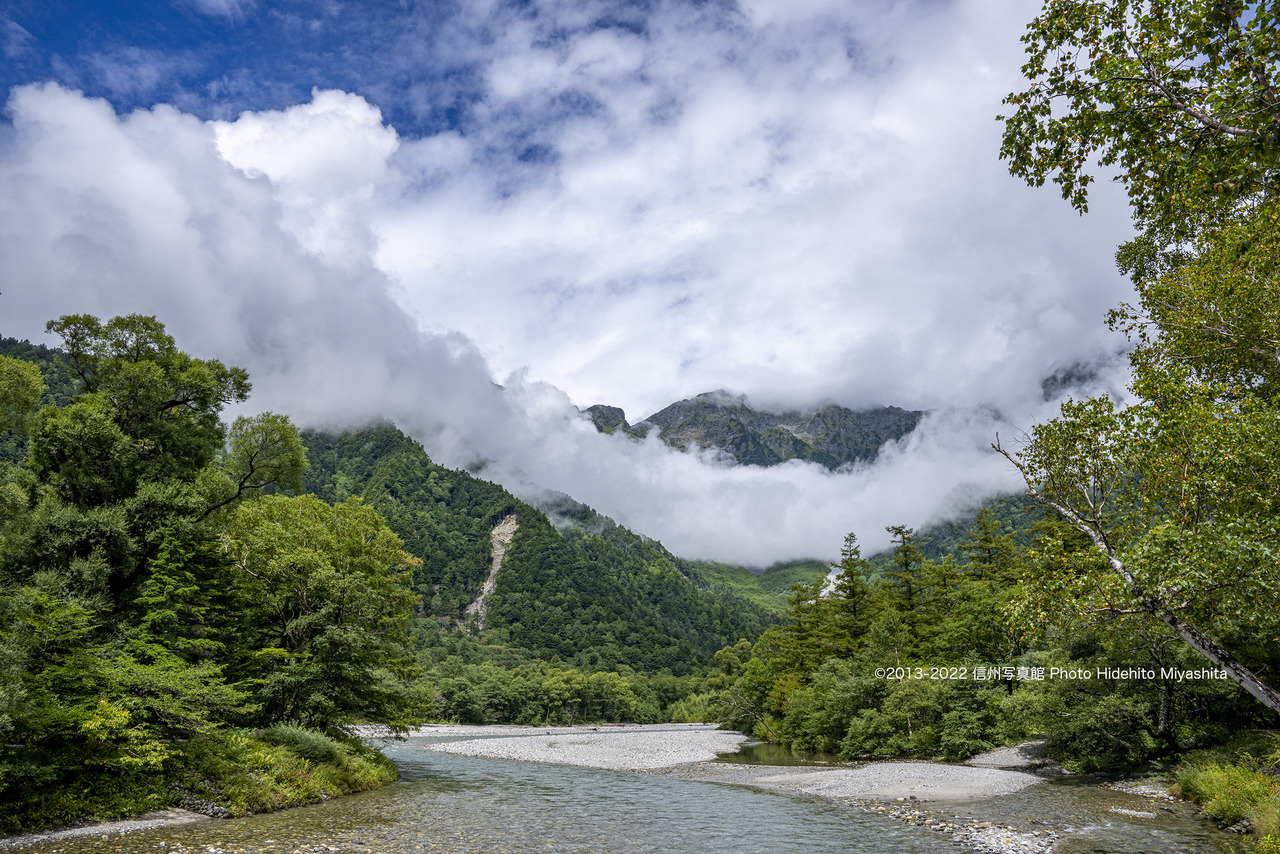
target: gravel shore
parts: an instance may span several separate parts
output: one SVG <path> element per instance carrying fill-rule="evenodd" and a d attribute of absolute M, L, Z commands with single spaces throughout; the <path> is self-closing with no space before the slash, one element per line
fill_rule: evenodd
<path fill-rule="evenodd" d="M 1039 777 L 1019 772 L 915 762 L 874 763 L 854 768 L 810 770 L 720 762 L 699 762 L 655 772 L 687 779 L 748 786 L 833 799 L 858 809 L 948 836 L 956 845 L 985 854 L 1048 854 L 1061 837 L 1059 831 L 1051 828 L 1028 829 L 953 815 L 953 810 L 979 805 L 983 799 L 1012 793 L 1041 781 Z"/>
<path fill-rule="evenodd" d="M 718 730 L 708 725 L 676 725 L 641 727 L 584 727 L 525 730 L 522 734 L 460 741 L 441 742 L 429 745 L 427 749 L 455 754 L 579 766 L 613 770 L 648 770 L 714 759 L 717 755 L 736 751 L 747 738 L 740 733 Z M 454 732 L 437 733 L 433 735 L 454 735 Z"/>
<path fill-rule="evenodd" d="M 117 835 L 164 826 L 210 820 L 208 816 L 179 808 L 172 808 L 145 813 L 129 820 L 97 823 L 79 827 L 0 838 L 0 849 L 25 847 L 33 844 L 79 837 L 99 837 L 106 839 L 112 835 Z"/>
<path fill-rule="evenodd" d="M 726 779 L 718 779 L 713 773 L 700 778 L 718 782 L 747 782 L 751 785 L 838 799 L 852 798 L 885 801 L 909 800 L 918 801 L 967 801 L 1010 794 L 1042 781 L 1039 777 L 1021 772 L 917 762 L 877 762 L 853 768 L 835 768 L 828 770 L 764 768 L 757 766 L 737 766 L 719 763 Z M 743 772 L 739 768 L 752 768 L 750 781 L 742 780 Z"/>
<path fill-rule="evenodd" d="M 433 743 L 427 749 L 463 755 L 582 766 L 611 770 L 648 771 L 700 763 L 683 775 L 712 782 L 736 783 L 834 798 L 867 798 L 891 801 L 896 799 L 962 801 L 1009 794 L 1041 781 L 1040 777 L 1026 772 L 989 767 L 970 767 L 921 762 L 880 762 L 861 766 L 824 769 L 757 766 L 712 762 L 718 754 L 733 753 L 748 738 L 740 733 L 719 730 L 710 724 L 553 728 L 485 728 L 440 726 L 420 729 L 413 735 L 466 739 Z M 469 738 L 478 731 L 492 738 Z"/>

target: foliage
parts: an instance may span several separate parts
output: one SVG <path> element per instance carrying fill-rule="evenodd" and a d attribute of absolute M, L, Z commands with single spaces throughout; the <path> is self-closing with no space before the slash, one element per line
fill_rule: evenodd
<path fill-rule="evenodd" d="M 982 511 L 965 538 L 939 562 L 921 556 L 910 528 L 892 527 L 895 548 L 884 560 L 863 560 L 854 535 L 846 538 L 834 585 L 795 585 L 784 624 L 767 630 L 753 647 L 744 643 L 716 654 L 722 686 L 711 698 L 711 708 L 728 725 L 799 749 L 835 753 L 846 759 L 903 756 L 934 757 L 954 761 L 1036 734 L 1047 737 L 1050 756 L 1078 770 L 1118 769 L 1219 741 L 1232 731 L 1270 722 L 1238 687 L 1226 681 L 1179 679 L 1174 673 L 1198 668 L 1195 652 L 1156 625 L 1136 621 L 1100 622 L 1083 612 L 1076 622 L 1046 618 L 1047 600 L 1065 593 L 1044 583 L 1046 569 L 1089 544 L 1061 520 L 1041 520 L 1029 547 L 1019 547 L 993 512 Z M 1254 653 L 1262 663 L 1275 660 L 1275 647 L 1260 643 Z"/>
<path fill-rule="evenodd" d="M 198 758 L 249 751 L 245 805 L 281 797 L 297 803 L 387 777 L 387 766 L 365 756 L 355 772 L 314 767 L 289 749 L 229 734 L 229 727 L 303 718 L 317 724 L 364 719 L 401 725 L 415 716 L 407 626 L 413 598 L 405 571 L 414 563 L 373 511 L 355 502 L 333 508 L 313 498 L 254 497 L 263 492 L 296 486 L 305 459 L 297 432 L 285 417 L 269 413 L 237 419 L 228 434 L 220 410 L 248 396 L 245 371 L 184 354 L 155 318 L 132 316 L 105 321 L 79 314 L 49 324 L 66 342 L 65 353 L 6 343 L 9 352 L 35 360 L 30 364 L 0 355 L 0 400 L 8 460 L 0 464 L 0 800 L 10 806 L 0 817 L 6 830 L 91 818 L 110 818 L 174 803 L 167 784 L 190 772 Z M 50 374 L 60 364 L 73 370 L 74 382 Z M 291 706 L 281 700 L 291 690 L 299 699 Z M 348 745 L 339 759 L 363 753 Z M 8 451 L 24 448 L 22 463 Z M 30 414 L 42 393 L 44 408 Z"/>
<path fill-rule="evenodd" d="M 1258 850 L 1266 851 L 1273 847 L 1280 830 L 1280 788 L 1275 775 L 1280 759 L 1280 745 L 1273 734 L 1248 733 L 1238 736 L 1222 747 L 1188 754 L 1174 772 L 1174 792 L 1199 804 L 1208 815 L 1227 826 L 1246 818 L 1251 821 L 1259 841 Z"/>
<path fill-rule="evenodd" d="M 271 495 L 241 505 L 227 523 L 219 539 L 251 602 L 250 623 L 257 628 L 256 646 L 263 650 L 251 672 L 269 719 L 322 728 L 356 721 L 372 721 L 400 728 L 416 720 L 417 712 L 408 701 L 406 680 L 412 671 L 406 627 L 415 599 L 409 588 L 410 571 L 419 561 L 403 551 L 399 540 L 375 511 L 354 497 L 332 506 L 312 496 L 290 497 Z"/>
<path fill-rule="evenodd" d="M 784 611 L 791 588 L 797 583 L 811 584 L 825 578 L 831 568 L 821 561 L 801 560 L 774 564 L 758 574 L 743 567 L 706 561 L 681 560 L 681 565 L 687 575 L 698 584 L 730 592 L 736 596 L 779 614 Z"/>
<path fill-rule="evenodd" d="M 499 517 L 515 512 L 517 500 L 500 487 L 433 464 L 421 447 L 388 424 L 337 435 L 309 431 L 302 433 L 310 465 L 304 476 L 304 488 L 328 502 L 339 502 L 356 495 L 378 511 L 404 543 L 405 550 L 423 562 L 414 572 L 413 584 L 423 602 L 423 611 L 446 625 L 461 619 L 465 606 L 474 599 L 489 569 L 489 532 Z"/>
<path fill-rule="evenodd" d="M 260 738 L 267 743 L 286 746 L 299 756 L 311 762 L 334 764 L 340 760 L 344 752 L 341 744 L 321 732 L 291 724 L 277 723 L 261 733 Z"/>
<path fill-rule="evenodd" d="M 834 584 L 794 585 L 784 624 L 766 631 L 752 649 L 726 650 L 716 657 L 727 683 L 715 700 L 728 724 L 802 749 L 837 752 L 843 757 L 914 755 L 961 759 L 1002 742 L 1007 728 L 1001 702 L 1011 686 L 1003 681 L 971 681 L 975 668 L 1013 665 L 1026 650 L 999 616 L 1010 595 L 1009 582 L 1021 567 L 1022 557 L 989 513 L 982 513 L 958 552 L 972 557 L 960 565 L 949 555 L 940 562 L 925 559 L 914 543 L 914 531 L 898 525 L 890 529 L 896 544 L 888 570 L 881 572 L 862 556 L 855 536 L 846 537 Z M 931 674 L 930 668 L 943 664 L 965 668 L 963 677 Z"/>
<path fill-rule="evenodd" d="M 303 741 L 278 739 L 278 730 L 270 730 L 260 735 L 244 730 L 232 730 L 216 737 L 196 739 L 187 748 L 185 761 L 175 766 L 172 775 L 179 787 L 198 798 L 219 804 L 235 815 L 250 815 L 323 800 L 340 795 L 375 788 L 397 779 L 397 772 L 393 763 L 376 751 L 361 745 L 354 739 L 338 739 L 318 733 L 306 743 L 328 742 L 330 759 L 318 760 L 302 755 L 296 748 Z"/>
<path fill-rule="evenodd" d="M 70 376 L 60 352 L 41 345 L 34 345 L 27 341 L 0 337 L 0 364 L 10 364 L 9 368 L 0 368 L 0 375 L 7 374 L 7 378 L 0 376 L 0 387 L 11 391 L 0 391 L 0 400 L 14 393 L 13 386 L 16 381 L 19 388 L 30 383 L 31 374 L 4 361 L 8 359 L 35 368 L 42 384 L 36 403 L 29 407 L 14 407 L 14 403 L 0 403 L 0 462 L 21 463 L 27 453 L 27 441 L 26 430 L 34 410 L 40 405 L 63 405 L 79 390 L 77 382 Z M 20 379 L 13 374 L 25 375 L 29 379 Z"/>
<path fill-rule="evenodd" d="M 1032 497 L 1061 516 L 1074 534 L 1051 541 L 1039 563 L 1042 575 L 1022 614 L 1032 622 L 1084 625 L 1119 619 L 1144 632 L 1162 624 L 1274 713 L 1280 712 L 1280 694 L 1271 687 L 1274 649 L 1255 640 L 1257 628 L 1273 629 L 1280 592 L 1276 484 L 1280 468 L 1280 322 L 1275 297 L 1280 259 L 1275 188 L 1280 142 L 1280 108 L 1276 79 L 1280 48 L 1274 4 L 1180 0 L 1171 4 L 1106 0 L 1050 0 L 1026 33 L 1028 90 L 1010 95 L 1002 153 L 1013 172 L 1037 186 L 1051 175 L 1075 207 L 1084 212 L 1093 158 L 1103 167 L 1118 166 L 1143 235 L 1117 253 L 1117 262 L 1138 286 L 1139 304 L 1113 310 L 1108 322 L 1130 335 L 1135 405 L 1122 408 L 1105 398 L 1066 403 L 1060 417 L 1033 430 L 1029 444 L 1016 456 L 995 445 L 1023 474 Z M 1113 699 L 1111 712 L 1134 721 Z"/>
<path fill-rule="evenodd" d="M 1077 619 L 1086 612 L 1111 617 L 1134 615 L 1161 621 L 1273 710 L 1280 710 L 1280 696 L 1218 641 L 1235 627 L 1271 625 L 1280 597 L 1280 528 L 1275 484 L 1280 476 L 1280 403 L 1275 341 L 1280 341 L 1280 317 L 1263 291 L 1275 292 L 1280 246 L 1275 233 L 1277 206 L 1271 204 L 1201 237 L 1194 260 L 1139 287 L 1141 309 L 1124 307 L 1113 314 L 1113 323 L 1128 331 L 1135 344 L 1131 359 L 1138 403 L 1122 409 L 1106 398 L 1064 404 L 1061 417 L 1033 429 L 1030 443 L 1014 458 L 1035 497 L 1062 514 L 1090 543 L 1083 549 L 1060 548 L 1060 562 L 1044 564 L 1044 585 Z"/>
<path fill-rule="evenodd" d="M 39 368 L 33 364 L 7 356 L 0 356 L 0 429 L 23 429 L 28 415 L 38 406 L 44 387 L 43 380 Z"/>
<path fill-rule="evenodd" d="M 1028 59 L 1021 70 L 1031 85 L 1005 98 L 1015 111 L 1006 117 L 1002 155 L 1014 173 L 1037 187 L 1051 178 L 1074 207 L 1084 212 L 1095 167 L 1112 168 L 1125 186 L 1148 248 L 1162 249 L 1195 234 L 1203 224 L 1233 213 L 1240 201 L 1273 194 L 1280 155 L 1280 82 L 1277 78 L 1280 45 L 1275 38 L 1277 21 L 1275 5 L 1262 2 L 1103 0 L 1048 0 L 1023 37 Z M 1142 255 L 1141 243 L 1131 248 L 1131 255 Z"/>

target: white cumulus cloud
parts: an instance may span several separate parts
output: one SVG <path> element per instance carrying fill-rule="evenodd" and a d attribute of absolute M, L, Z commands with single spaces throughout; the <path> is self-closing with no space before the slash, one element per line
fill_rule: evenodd
<path fill-rule="evenodd" d="M 874 549 L 888 524 L 921 525 L 978 496 L 1017 487 L 1011 470 L 987 448 L 992 439 L 1047 415 L 1039 381 L 1059 367 L 1104 358 L 1120 345 L 1101 319 L 1129 290 L 1111 268 L 1111 248 L 1128 233 L 1122 203 L 1104 187 L 1089 218 L 1078 218 L 1050 191 L 1032 191 L 1007 176 L 997 157 L 999 98 L 1018 84 L 1018 16 L 986 0 L 888 6 L 757 1 L 725 17 L 682 4 L 655 4 L 642 26 L 596 26 L 591 4 L 540 4 L 536 16 L 493 11 L 481 55 L 483 93 L 456 127 L 427 137 L 402 136 L 365 97 L 317 88 L 307 103 L 207 123 L 166 104 L 118 116 L 106 103 L 52 84 L 14 89 L 0 146 L 0 334 L 37 338 L 46 320 L 71 312 L 156 314 L 189 351 L 247 366 L 255 379 L 254 407 L 288 411 L 305 424 L 349 426 L 383 415 L 418 437 L 441 463 L 472 466 L 526 496 L 561 490 L 686 555 L 765 565 L 781 558 L 834 555 L 850 529 Z M 878 463 L 836 473 L 799 462 L 764 470 L 597 433 L 576 407 L 601 402 L 624 406 L 633 423 L 671 401 L 720 387 L 745 392 L 762 405 L 894 405 L 932 410 L 916 434 L 885 449 Z M 487 12 L 468 7 L 477 28 Z"/>

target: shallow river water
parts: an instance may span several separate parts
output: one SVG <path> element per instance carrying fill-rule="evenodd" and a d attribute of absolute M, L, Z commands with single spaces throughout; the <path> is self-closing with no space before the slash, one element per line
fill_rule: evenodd
<path fill-rule="evenodd" d="M 274 814 L 111 835 L 53 841 L 22 849 L 37 854 L 123 853 L 134 854 L 323 854 L 361 852 L 381 854 L 572 852 L 576 854 L 663 852 L 731 854 L 900 854 L 961 851 L 947 837 L 833 801 L 661 776 L 459 756 L 423 750 L 424 739 L 411 739 L 385 747 L 402 769 L 403 780 L 380 790 Z M 1155 807 L 1158 819 L 1130 818 L 1110 811 L 1115 807 L 1152 811 L 1152 801 L 1100 789 L 1094 784 L 1050 782 L 1015 794 L 949 810 L 951 814 L 1020 825 L 1039 820 L 1078 832 L 1053 850 L 1066 854 L 1113 852 L 1127 854 L 1216 852 L 1215 834 L 1182 804 L 1170 812 Z"/>

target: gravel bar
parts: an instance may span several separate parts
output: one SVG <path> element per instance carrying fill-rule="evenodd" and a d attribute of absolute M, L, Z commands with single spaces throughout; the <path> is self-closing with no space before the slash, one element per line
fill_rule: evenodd
<path fill-rule="evenodd" d="M 1043 780 L 1038 776 L 1021 772 L 920 762 L 877 762 L 856 767 L 816 768 L 790 768 L 715 762 L 706 762 L 672 770 L 671 775 L 711 782 L 729 783 L 806 794 L 835 799 L 854 799 L 884 802 L 909 801 L 966 801 L 1011 794 Z"/>
<path fill-rule="evenodd" d="M 705 727 L 686 727 L 676 728 L 565 728 L 557 733 L 545 730 L 526 731 L 523 735 L 442 742 L 428 745 L 427 749 L 455 754 L 579 766 L 613 770 L 650 770 L 715 759 L 718 754 L 735 752 L 747 738 L 744 734 Z"/>
<path fill-rule="evenodd" d="M 123 834 L 139 830 L 147 830 L 159 827 L 211 820 L 208 816 L 179 808 L 173 808 L 146 813 L 129 820 L 96 823 L 80 827 L 18 835 L 0 839 L 0 849 L 25 847 L 33 844 L 79 837 L 99 837 L 106 839 L 113 835 Z"/>

